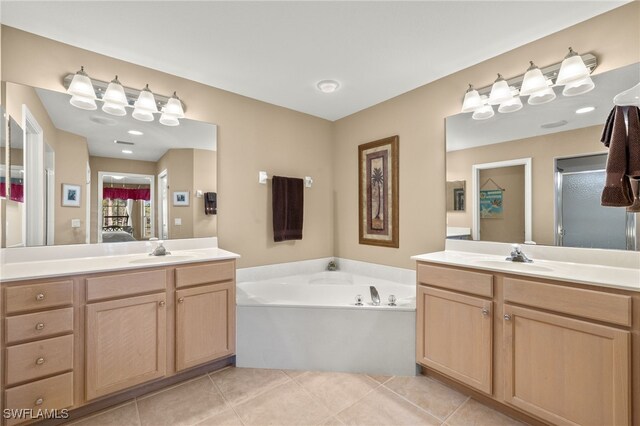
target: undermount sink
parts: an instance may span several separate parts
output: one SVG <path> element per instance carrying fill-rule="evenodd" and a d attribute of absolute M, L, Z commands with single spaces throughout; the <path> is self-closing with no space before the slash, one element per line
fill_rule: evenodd
<path fill-rule="evenodd" d="M 171 261 L 178 261 L 194 259 L 197 257 L 194 255 L 173 255 L 169 254 L 164 256 L 148 256 L 144 258 L 140 258 L 129 261 L 129 263 L 136 264 L 146 264 L 161 263 Z"/>
<path fill-rule="evenodd" d="M 493 260 L 482 259 L 478 260 L 473 260 L 470 262 L 479 266 L 494 267 L 516 269 L 523 271 L 545 271 L 549 272 L 553 271 L 553 269 L 533 263 L 514 262 L 505 260 L 504 261 L 498 260 Z"/>

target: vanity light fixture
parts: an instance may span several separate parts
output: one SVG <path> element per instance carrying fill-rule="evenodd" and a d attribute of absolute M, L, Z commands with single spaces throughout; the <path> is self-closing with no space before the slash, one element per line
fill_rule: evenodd
<path fill-rule="evenodd" d="M 564 88 L 562 92 L 563 96 L 575 96 L 583 94 L 589 92 L 595 88 L 595 85 L 593 81 L 590 76 L 585 77 L 585 78 L 572 83 L 568 83 Z"/>
<path fill-rule="evenodd" d="M 489 105 L 496 105 L 500 104 L 509 100 L 513 97 L 511 90 L 508 84 L 501 74 L 497 73 L 497 78 L 493 84 L 488 101 Z"/>
<path fill-rule="evenodd" d="M 472 84 L 469 84 L 469 87 L 466 92 L 465 95 L 461 112 L 464 113 L 472 112 L 479 108 L 483 106 L 483 102 L 477 90 L 473 86 Z"/>
<path fill-rule="evenodd" d="M 595 85 L 589 74 L 598 66 L 597 59 L 594 55 L 589 53 L 581 55 L 570 49 L 563 61 L 541 68 L 535 65 L 533 61 L 529 62 L 530 66 L 524 74 L 505 80 L 500 73 L 492 85 L 477 89 L 470 85 L 465 93 L 461 113 L 473 112 L 473 119 L 487 119 L 493 116 L 485 104 L 494 105 L 499 105 L 498 112 L 503 113 L 515 112 L 522 108 L 523 101 L 521 97 L 526 96 L 528 105 L 540 105 L 553 101 L 557 97 L 554 86 L 565 86 L 562 92 L 563 96 L 574 96 L 586 93 L 594 89 Z M 488 94 L 488 102 L 480 103 L 477 98 L 486 98 Z"/>
<path fill-rule="evenodd" d="M 72 96 L 70 102 L 72 105 L 81 109 L 90 110 L 98 109 L 95 101 L 97 98 L 91 80 L 85 71 L 83 65 L 81 69 L 74 74 L 71 82 L 66 92 Z"/>
<path fill-rule="evenodd" d="M 87 110 L 97 110 L 96 100 L 103 102 L 102 110 L 110 115 L 123 116 L 127 114 L 126 108 L 134 108 L 133 117 L 138 120 L 149 122 L 154 120 L 154 115 L 162 111 L 161 124 L 175 126 L 179 125 L 179 120 L 185 117 L 185 106 L 175 93 L 170 97 L 154 94 L 150 90 L 148 84 L 141 90 L 125 87 L 120 82 L 117 75 L 111 82 L 92 79 L 88 76 L 83 67 L 74 74 L 69 74 L 64 77 L 63 84 L 71 98 L 70 103 L 79 108 Z M 135 135 L 142 135 L 142 131 L 140 134 L 129 133 Z"/>
<path fill-rule="evenodd" d="M 588 107 L 583 107 L 576 110 L 575 113 L 578 114 L 583 114 L 591 112 L 595 110 L 596 108 L 593 106 L 586 106 Z"/>
<path fill-rule="evenodd" d="M 124 89 L 118 78 L 117 74 L 114 79 L 109 84 L 102 98 L 104 102 L 102 109 L 106 113 L 117 116 L 123 116 L 127 114 L 125 108 L 128 104 Z"/>
<path fill-rule="evenodd" d="M 590 73 L 581 56 L 576 53 L 570 46 L 569 51 L 562 62 L 556 82 L 557 85 L 564 85 L 581 80 L 589 76 Z"/>
<path fill-rule="evenodd" d="M 491 105 L 487 103 L 487 97 L 482 95 L 482 100 L 484 103 L 484 105 L 476 110 L 471 117 L 475 120 L 485 120 L 494 117 L 495 113 Z"/>
<path fill-rule="evenodd" d="M 317 83 L 317 88 L 324 93 L 332 93 L 336 91 L 339 87 L 340 85 L 337 81 L 333 80 L 323 80 Z"/>

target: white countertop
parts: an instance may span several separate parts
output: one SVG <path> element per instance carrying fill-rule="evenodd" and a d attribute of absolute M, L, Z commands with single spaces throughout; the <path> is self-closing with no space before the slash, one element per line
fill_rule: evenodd
<path fill-rule="evenodd" d="M 521 263 L 506 261 L 506 256 L 482 253 L 475 253 L 464 251 L 445 250 L 444 251 L 412 256 L 412 260 L 498 272 L 513 274 L 537 278 L 541 278 L 613 288 L 631 291 L 640 291 L 640 268 L 632 268 L 548 260 L 534 259 L 534 263 Z"/>
<path fill-rule="evenodd" d="M 198 248 L 186 250 L 173 250 L 169 256 L 150 256 L 146 253 L 142 253 L 102 256 L 69 258 L 63 259 L 5 263 L 0 266 L 0 281 L 16 281 L 41 278 L 50 278 L 74 275 L 157 267 L 187 263 L 212 261 L 239 258 L 239 255 L 219 248 Z"/>

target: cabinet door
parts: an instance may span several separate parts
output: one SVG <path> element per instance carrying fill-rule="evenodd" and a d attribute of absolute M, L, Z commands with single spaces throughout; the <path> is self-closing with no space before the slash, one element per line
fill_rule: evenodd
<path fill-rule="evenodd" d="M 217 284 L 181 290 L 176 290 L 176 370 L 178 371 L 222 357 L 233 354 L 235 350 L 235 286 L 233 282 Z"/>
<path fill-rule="evenodd" d="M 506 402 L 557 425 L 611 425 L 622 426 L 630 424 L 630 333 L 624 330 L 505 304 L 504 339 L 506 366 Z"/>
<path fill-rule="evenodd" d="M 488 394 L 492 393 L 492 302 L 484 299 L 418 285 L 417 296 L 417 362 Z"/>
<path fill-rule="evenodd" d="M 88 400 L 133 386 L 165 375 L 166 353 L 166 293 L 155 294 L 86 305 L 86 392 Z"/>

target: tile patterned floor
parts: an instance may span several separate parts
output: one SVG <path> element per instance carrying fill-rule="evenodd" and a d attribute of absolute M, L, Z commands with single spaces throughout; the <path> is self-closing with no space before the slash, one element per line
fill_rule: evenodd
<path fill-rule="evenodd" d="M 193 426 L 309 425 L 403 425 L 484 426 L 520 426 L 524 425 L 438 382 L 426 377 L 394 377 L 341 373 L 234 368 L 227 368 L 132 400 L 118 406 L 76 421 L 75 426 Z"/>

